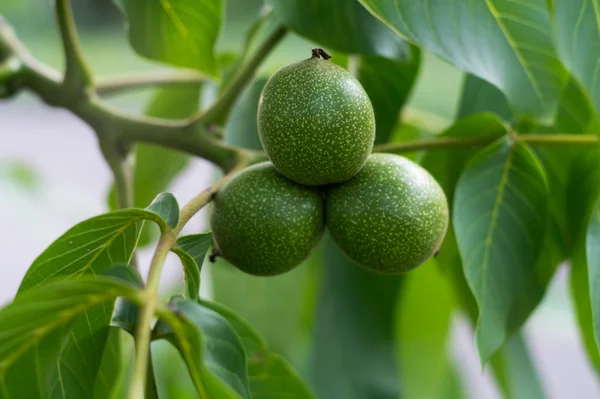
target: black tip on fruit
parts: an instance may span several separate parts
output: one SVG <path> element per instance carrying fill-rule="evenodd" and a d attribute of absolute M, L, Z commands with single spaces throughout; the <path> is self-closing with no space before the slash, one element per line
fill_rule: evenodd
<path fill-rule="evenodd" d="M 314 48 L 316 49 L 312 49 L 312 58 L 321 58 L 321 56 L 324 60 L 328 60 L 332 57 L 322 49 L 318 48 Z"/>
<path fill-rule="evenodd" d="M 215 248 L 209 256 L 209 260 L 211 263 L 215 263 L 217 257 L 221 256 L 221 254 L 218 249 Z"/>
<path fill-rule="evenodd" d="M 435 251 L 433 255 L 433 257 L 437 257 L 440 253 L 440 250 L 439 249 Z"/>
<path fill-rule="evenodd" d="M 332 57 L 322 49 L 318 49 L 319 53 L 324 60 L 328 60 Z"/>

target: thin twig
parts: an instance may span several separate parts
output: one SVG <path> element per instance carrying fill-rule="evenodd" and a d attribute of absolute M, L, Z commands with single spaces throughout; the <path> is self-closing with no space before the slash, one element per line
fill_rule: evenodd
<path fill-rule="evenodd" d="M 56 0 L 56 14 L 65 55 L 66 67 L 63 83 L 70 93 L 78 93 L 82 90 L 92 85 L 92 76 L 90 69 L 85 60 L 75 25 L 71 7 L 70 0 Z"/>
<path fill-rule="evenodd" d="M 264 59 L 285 36 L 288 30 L 283 26 L 279 26 L 269 35 L 251 58 L 246 63 L 242 65 L 223 92 L 221 96 L 216 101 L 204 114 L 200 114 L 195 120 L 196 123 L 201 123 L 210 124 L 214 123 L 221 124 L 225 121 L 231 108 L 241 92 L 251 80 L 254 74 Z"/>
<path fill-rule="evenodd" d="M 98 79 L 96 85 L 96 91 L 99 95 L 104 96 L 114 95 L 126 91 L 130 91 L 136 89 L 158 86 L 184 86 L 189 84 L 203 82 L 207 80 L 206 76 L 195 72 L 187 71 L 178 73 L 168 72 L 153 72 L 138 74 L 131 74 L 108 77 Z"/>

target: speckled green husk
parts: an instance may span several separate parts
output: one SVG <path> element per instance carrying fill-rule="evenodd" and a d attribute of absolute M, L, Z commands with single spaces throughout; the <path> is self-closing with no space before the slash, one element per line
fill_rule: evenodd
<path fill-rule="evenodd" d="M 445 235 L 448 223 L 448 207 L 446 198 L 442 189 L 432 176 L 424 169 L 408 159 L 393 154 L 373 154 L 368 159 L 363 169 L 351 180 L 331 187 L 327 192 L 326 207 L 326 222 L 332 236 L 342 251 L 351 259 L 369 269 L 380 273 L 395 274 L 408 271 L 422 264 L 438 250 Z"/>
<path fill-rule="evenodd" d="M 215 198 L 211 216 L 211 223 L 215 244 L 222 256 L 238 268 L 250 274 L 263 276 L 280 274 L 290 270 L 306 259 L 322 235 L 324 228 L 324 208 L 322 196 L 318 190 L 297 184 L 280 175 L 270 162 L 265 162 L 246 169 L 233 178 L 219 191 Z"/>
<path fill-rule="evenodd" d="M 344 181 L 354 176 L 363 166 L 372 149 L 375 135 L 375 121 L 373 108 L 367 94 L 355 77 L 344 69 L 328 61 L 317 58 L 311 58 L 282 68 L 271 77 L 265 86 L 260 99 L 257 118 L 259 135 L 265 151 L 279 172 L 296 182 L 307 185 L 322 185 Z"/>

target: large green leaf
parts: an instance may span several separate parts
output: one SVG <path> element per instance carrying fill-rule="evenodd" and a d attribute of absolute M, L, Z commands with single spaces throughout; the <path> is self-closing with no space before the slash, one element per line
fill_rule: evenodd
<path fill-rule="evenodd" d="M 249 389 L 246 365 L 246 355 L 241 341 L 227 320 L 214 311 L 201 305 L 195 301 L 176 296 L 170 303 L 170 307 L 174 310 L 176 316 L 168 320 L 160 318 L 155 327 L 153 334 L 155 338 L 164 338 L 170 341 L 179 351 L 186 363 L 193 382 L 200 397 L 231 398 L 251 398 Z"/>
<path fill-rule="evenodd" d="M 397 276 L 385 276 L 373 273 L 348 260 L 338 248 L 327 233 L 324 237 L 323 264 L 321 268 L 320 285 L 314 316 L 313 339 L 307 374 L 308 378 L 318 397 L 337 399 L 352 399 L 373 398 L 388 399 L 397 398 L 400 392 L 395 356 L 396 351 L 395 340 L 394 318 L 401 278 Z"/>
<path fill-rule="evenodd" d="M 449 281 L 439 270 L 436 261 L 432 259 L 407 276 L 407 280 L 398 299 L 398 305 L 396 309 L 396 322 L 398 350 L 397 354 L 400 376 L 402 383 L 402 397 L 407 399 L 434 398 L 442 398 L 452 369 L 448 354 L 448 346 L 450 335 L 453 308 L 455 304 L 454 293 Z"/>
<path fill-rule="evenodd" d="M 482 363 L 486 362 L 502 345 L 507 338 L 525 320 L 519 309 L 527 303 L 540 301 L 545 288 L 538 279 L 534 266 L 544 238 L 548 198 L 547 178 L 541 165 L 529 148 L 520 143 L 511 143 L 508 138 L 503 138 L 482 150 L 470 161 L 459 180 L 455 193 L 453 222 L 466 278 L 478 304 L 479 312 L 476 333 L 476 341 Z"/>
<path fill-rule="evenodd" d="M 224 9 L 222 0 L 162 0 L 158 1 L 132 0 L 115 0 L 126 15 L 130 44 L 139 55 L 176 66 L 196 69 L 216 78 L 218 69 L 214 51 L 223 17 Z"/>
<path fill-rule="evenodd" d="M 299 376 L 284 358 L 268 351 L 267 344 L 253 328 L 242 318 L 229 309 L 213 302 L 201 301 L 202 305 L 211 309 L 223 316 L 232 326 L 242 341 L 247 355 L 250 389 L 253 399 L 273 399 L 277 398 L 306 399 L 314 398 Z"/>
<path fill-rule="evenodd" d="M 171 250 L 178 255 L 182 263 L 184 271 L 184 277 L 185 289 L 187 297 L 191 299 L 197 299 L 199 294 L 200 286 L 200 273 L 203 262 L 207 252 L 212 242 L 212 233 L 207 233 L 184 236 L 177 239 L 176 246 Z"/>
<path fill-rule="evenodd" d="M 347 53 L 357 53 L 367 55 L 377 55 L 394 59 L 404 59 L 409 53 L 408 44 L 382 23 L 370 14 L 354 0 L 330 0 L 326 1 L 314 0 L 266 0 L 271 5 L 277 17 L 293 31 L 332 50 Z M 307 53 L 307 58 L 311 55 Z"/>
<path fill-rule="evenodd" d="M 489 360 L 499 388 L 507 399 L 528 398 L 532 392 L 542 392 L 541 383 L 538 377 L 533 360 L 530 358 L 527 347 L 520 334 L 515 333 L 499 351 Z M 473 295 L 470 290 L 462 270 L 462 264 L 453 232 L 450 228 L 440 250 L 440 254 L 435 258 L 435 262 L 443 273 L 445 278 L 452 282 L 455 300 L 461 305 L 472 324 L 476 324 L 478 313 L 477 304 Z M 451 373 L 447 375 L 448 379 L 452 377 Z M 541 394 L 531 398 L 542 397 Z M 447 369 L 448 374 L 452 371 Z"/>
<path fill-rule="evenodd" d="M 600 87 L 597 82 L 600 71 L 598 60 L 600 53 L 600 4 L 597 0 L 554 0 L 554 15 L 556 30 L 556 40 L 559 54 L 563 62 L 585 89 L 588 97 L 592 99 L 596 112 L 600 114 Z"/>
<path fill-rule="evenodd" d="M 505 94 L 512 110 L 518 114 L 544 121 L 551 121 L 562 88 L 566 82 L 567 74 L 557 58 L 552 40 L 550 19 L 546 0 L 525 0 L 521 1 L 491 0 L 470 1 L 466 0 L 432 0 L 420 2 L 409 0 L 359 0 L 366 8 L 398 33 L 421 47 L 430 51 L 460 68 L 493 84 Z"/>
<path fill-rule="evenodd" d="M 411 55 L 404 60 L 398 61 L 375 56 L 364 56 L 360 58 L 357 77 L 371 100 L 375 112 L 376 124 L 376 143 L 383 143 L 388 142 L 398 120 L 400 111 L 408 98 L 417 76 L 420 64 L 420 50 L 412 45 L 409 50 Z"/>
<path fill-rule="evenodd" d="M 167 190 L 175 178 L 185 169 L 189 162 L 189 156 L 167 148 L 140 143 L 135 146 L 135 160 L 133 184 L 134 207 L 144 207 L 161 192 Z M 154 117 L 172 119 L 185 119 L 198 111 L 200 105 L 199 96 L 201 84 L 193 83 L 185 87 L 177 87 L 165 88 L 157 90 L 146 105 L 144 114 Z M 143 246 L 147 245 L 158 236 L 158 231 L 152 226 L 145 225 L 141 233 L 138 245 Z M 114 184 L 109 195 L 109 203 L 111 210 L 117 209 Z"/>
<path fill-rule="evenodd" d="M 45 285 L 35 290 L 19 296 L 10 304 L 0 311 L 0 390 L 0 395 L 3 399 L 16 398 L 49 398 L 50 388 L 58 386 L 58 391 L 53 390 L 52 397 L 75 397 L 82 398 L 91 397 L 95 381 L 91 379 L 91 386 L 74 386 L 80 375 L 79 368 L 87 368 L 89 362 L 84 358 L 68 357 L 69 362 L 58 363 L 58 375 L 54 374 L 61 351 L 69 350 L 68 337 L 77 334 L 70 328 L 76 328 L 73 321 L 86 312 L 113 300 L 120 295 L 139 299 L 137 287 L 114 277 L 98 276 L 84 276 L 75 281 L 60 281 Z"/>

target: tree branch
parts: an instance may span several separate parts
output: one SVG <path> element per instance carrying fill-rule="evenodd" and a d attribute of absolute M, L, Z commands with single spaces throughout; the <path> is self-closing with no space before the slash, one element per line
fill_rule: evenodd
<path fill-rule="evenodd" d="M 191 218 L 195 214 L 210 202 L 213 196 L 235 173 L 248 165 L 248 159 L 243 157 L 230 173 L 197 195 L 181 209 L 179 224 L 173 229 L 163 234 L 158 243 L 151 263 L 145 290 L 145 301 L 141 309 L 136 329 L 135 337 L 136 353 L 133 378 L 129 393 L 129 399 L 142 399 L 146 381 L 151 333 L 151 322 L 156 310 L 159 305 L 158 292 L 160 277 L 166 257 L 175 244 L 178 235 Z"/>
<path fill-rule="evenodd" d="M 251 58 L 244 64 L 240 68 L 232 79 L 228 86 L 224 89 L 222 94 L 210 108 L 204 113 L 198 116 L 195 121 L 197 123 L 214 124 L 223 124 L 227 117 L 235 101 L 241 92 L 251 80 L 262 61 L 285 36 L 287 32 L 287 28 L 283 26 L 279 26 L 269 35 Z"/>
<path fill-rule="evenodd" d="M 105 96 L 117 94 L 126 91 L 148 87 L 159 86 L 183 86 L 194 83 L 204 82 L 207 78 L 201 74 L 189 71 L 175 73 L 171 72 L 162 72 L 158 73 L 154 72 L 140 74 L 115 76 L 98 79 L 96 86 L 96 91 L 98 95 Z"/>
<path fill-rule="evenodd" d="M 66 67 L 63 83 L 68 94 L 77 95 L 83 90 L 92 86 L 92 75 L 83 55 L 74 20 L 71 7 L 70 0 L 56 0 L 56 14 L 65 55 Z"/>
<path fill-rule="evenodd" d="M 17 38 L 9 25 L 0 20 L 0 54 L 13 55 L 22 63 L 19 78 L 20 87 L 30 89 L 49 105 L 68 109 L 93 128 L 95 132 L 110 136 L 111 140 L 127 144 L 141 142 L 158 145 L 192 154 L 207 159 L 227 172 L 235 166 L 241 157 L 247 156 L 253 152 L 226 144 L 216 138 L 208 131 L 207 124 L 193 123 L 188 120 L 175 121 L 164 119 L 137 116 L 124 113 L 106 103 L 92 91 L 82 98 L 75 97 L 68 95 L 68 88 L 62 84 L 61 74 L 34 58 L 27 49 Z"/>

